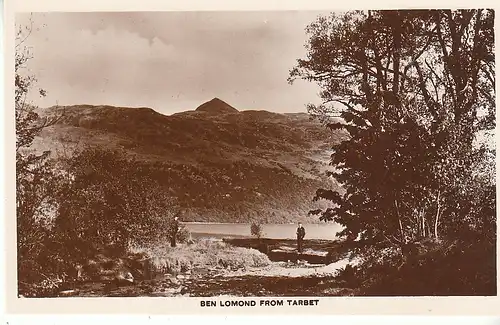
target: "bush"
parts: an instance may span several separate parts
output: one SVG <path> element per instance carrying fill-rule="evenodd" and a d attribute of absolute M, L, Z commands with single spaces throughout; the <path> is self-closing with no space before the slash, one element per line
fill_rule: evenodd
<path fill-rule="evenodd" d="M 251 235 L 256 237 L 260 239 L 263 235 L 263 231 L 262 226 L 261 224 L 256 222 L 252 222 L 250 227 Z"/>
<path fill-rule="evenodd" d="M 493 243 L 485 242 L 479 242 L 472 244 L 468 244 L 458 241 L 449 242 L 445 241 L 439 242 L 429 241 L 419 244 L 418 252 L 403 263 L 399 255 L 386 252 L 378 260 L 372 259 L 359 266 L 356 280 L 365 283 L 360 289 L 360 295 L 379 296 L 452 296 L 496 295 L 496 248 Z"/>
<path fill-rule="evenodd" d="M 336 279 L 342 281 L 347 282 L 348 286 L 352 286 L 354 287 L 358 285 L 359 285 L 357 273 L 357 267 L 350 264 L 347 264 L 346 266 L 336 271 L 335 276 Z"/>

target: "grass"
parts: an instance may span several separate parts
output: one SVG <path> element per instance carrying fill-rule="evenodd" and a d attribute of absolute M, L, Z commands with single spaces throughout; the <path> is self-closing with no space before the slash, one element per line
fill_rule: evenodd
<path fill-rule="evenodd" d="M 205 268 L 209 269 L 218 268 L 233 270 L 266 266 L 271 263 L 266 255 L 254 249 L 235 247 L 222 242 L 205 239 L 199 239 L 191 244 L 183 244 L 176 247 L 171 247 L 167 244 L 163 244 L 153 245 L 149 247 L 130 247 L 130 252 L 135 254 L 138 253 L 145 254 L 151 258 L 151 265 L 154 272 L 175 274 L 187 272 L 195 268 Z"/>

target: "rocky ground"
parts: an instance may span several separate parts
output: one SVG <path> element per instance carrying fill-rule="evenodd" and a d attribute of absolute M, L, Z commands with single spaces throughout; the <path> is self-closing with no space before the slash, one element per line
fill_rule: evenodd
<path fill-rule="evenodd" d="M 105 282 L 90 282 L 74 283 L 69 290 L 61 290 L 57 296 L 84 296 L 88 297 L 107 296 L 162 296 L 166 297 L 179 296 L 217 296 L 221 295 L 236 296 L 330 296 L 349 295 L 353 289 L 346 288 L 344 284 L 334 279 L 335 271 L 347 264 L 347 259 L 328 265 L 312 265 L 305 262 L 294 263 L 282 262 L 274 262 L 266 267 L 243 270 L 207 269 L 196 269 L 184 274 L 174 275 L 167 274 L 158 276 L 152 280 L 138 281 L 132 284 L 116 286 Z"/>
<path fill-rule="evenodd" d="M 346 254 L 339 254 L 339 244 L 323 241 L 308 241 L 304 253 L 299 255 L 294 248 L 295 242 L 288 240 L 273 240 L 231 239 L 231 245 L 263 249 L 262 243 L 266 244 L 264 249 L 272 261 L 270 265 L 259 267 L 247 267 L 232 269 L 222 267 L 206 268 L 195 268 L 176 274 L 155 274 L 152 279 L 135 279 L 132 283 L 122 282 L 88 280 L 64 284 L 54 296 L 81 296 L 90 297 L 113 296 L 131 297 L 136 296 L 161 296 L 165 297 L 184 296 L 257 296 L 344 296 L 353 294 L 353 289 L 335 278 L 336 271 L 354 262 L 345 257 L 337 258 Z M 336 262 L 328 263 L 336 257 Z M 332 253 L 333 249 L 337 254 Z"/>

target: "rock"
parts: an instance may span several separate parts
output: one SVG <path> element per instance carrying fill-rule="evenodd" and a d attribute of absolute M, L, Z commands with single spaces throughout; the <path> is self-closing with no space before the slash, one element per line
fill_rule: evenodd
<path fill-rule="evenodd" d="M 218 264 L 220 266 L 223 268 L 226 268 L 228 266 L 227 262 L 222 259 L 219 259 Z"/>
<path fill-rule="evenodd" d="M 141 269 L 142 278 L 148 280 L 152 279 L 154 277 L 154 273 L 152 265 L 151 260 L 150 258 L 144 258 L 142 259 L 137 261 L 138 263 L 138 265 Z"/>
<path fill-rule="evenodd" d="M 134 277 L 136 279 L 151 280 L 154 276 L 150 258 L 149 258 L 144 254 L 137 253 L 139 254 L 132 254 L 127 257 L 118 259 L 117 264 L 121 266 L 126 266 L 130 271 Z"/>
<path fill-rule="evenodd" d="M 101 281 L 113 283 L 118 286 L 123 285 L 128 285 L 134 283 L 134 278 L 132 274 L 128 268 L 123 266 L 119 266 L 111 269 L 102 270 L 99 277 Z"/>
<path fill-rule="evenodd" d="M 120 282 L 120 281 L 132 283 L 134 282 L 134 278 L 132 274 L 126 270 L 120 270 L 116 276 L 115 278 Z"/>
<path fill-rule="evenodd" d="M 179 279 L 184 279 L 187 278 L 183 275 L 177 275 L 176 278 Z"/>
<path fill-rule="evenodd" d="M 66 296 L 75 295 L 79 293 L 79 290 L 77 289 L 72 289 L 68 290 L 65 290 L 58 293 L 62 296 Z"/>

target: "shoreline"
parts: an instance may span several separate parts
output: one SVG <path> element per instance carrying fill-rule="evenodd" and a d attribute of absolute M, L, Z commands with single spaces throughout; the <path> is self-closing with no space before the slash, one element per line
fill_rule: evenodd
<path fill-rule="evenodd" d="M 222 237 L 255 238 L 251 233 L 251 223 L 228 223 L 218 222 L 214 223 L 208 222 L 182 222 L 182 225 L 191 233 L 193 237 L 215 237 L 220 238 Z M 326 223 L 303 223 L 306 229 L 306 238 L 314 240 L 338 240 L 337 233 L 342 231 L 342 227 L 336 223 L 332 222 Z M 262 233 L 262 237 L 284 240 L 292 240 L 296 239 L 296 224 L 286 223 L 270 223 L 268 224 L 261 224 Z"/>

